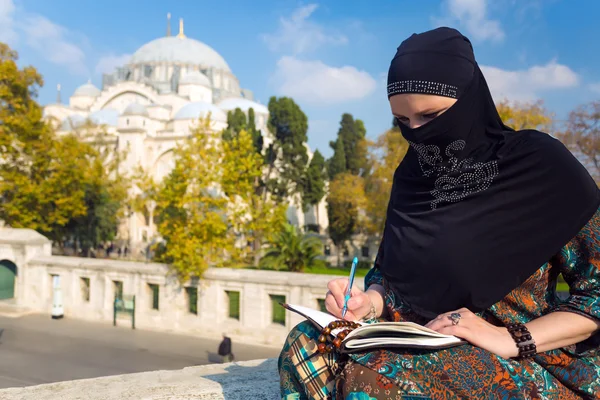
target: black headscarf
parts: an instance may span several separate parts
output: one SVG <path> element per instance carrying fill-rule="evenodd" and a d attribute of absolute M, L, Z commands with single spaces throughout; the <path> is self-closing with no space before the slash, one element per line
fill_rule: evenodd
<path fill-rule="evenodd" d="M 413 36 L 401 44 L 391 64 L 388 81 L 388 96 L 404 93 L 425 93 L 457 98 L 457 102 L 445 112 L 428 123 L 414 129 L 400 124 L 401 133 L 410 142 L 410 149 L 395 172 L 379 263 L 382 272 L 391 289 L 423 317 L 432 318 L 442 313 L 465 307 L 476 313 L 498 302 L 527 279 L 571 240 L 593 215 L 600 204 L 600 195 L 596 184 L 585 169 L 562 143 L 547 134 L 532 130 L 515 131 L 504 125 L 497 112 L 486 82 L 475 60 L 469 40 L 454 29 L 440 28 Z"/>

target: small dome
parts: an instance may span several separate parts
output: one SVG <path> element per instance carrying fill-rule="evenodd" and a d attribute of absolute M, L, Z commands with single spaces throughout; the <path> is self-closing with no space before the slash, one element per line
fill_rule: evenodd
<path fill-rule="evenodd" d="M 81 97 L 85 96 L 90 97 L 98 97 L 101 93 L 101 91 L 95 86 L 90 82 L 87 83 L 82 85 L 77 88 L 74 93 L 73 96 Z"/>
<path fill-rule="evenodd" d="M 107 109 L 102 109 L 94 112 L 90 114 L 89 119 L 92 123 L 99 125 L 117 126 L 117 123 L 119 114 L 117 110 L 110 108 L 105 108 Z"/>
<path fill-rule="evenodd" d="M 207 76 L 198 71 L 191 71 L 183 76 L 179 83 L 180 84 L 193 84 L 205 86 L 211 88 L 211 82 Z"/>
<path fill-rule="evenodd" d="M 139 103 L 131 103 L 131 104 L 127 106 L 122 115 L 126 115 L 133 116 L 133 115 L 144 116 L 148 117 L 149 115 L 147 110 L 145 106 Z"/>
<path fill-rule="evenodd" d="M 265 114 L 269 114 L 269 111 L 267 107 L 263 105 L 253 101 L 242 98 L 226 98 L 218 103 L 218 106 L 222 109 L 226 111 L 232 111 L 239 107 L 243 112 L 247 112 L 250 108 L 254 109 L 255 113 Z"/>
<path fill-rule="evenodd" d="M 76 114 L 64 118 L 62 122 L 60 128 L 61 131 L 70 131 L 79 127 L 83 125 L 85 122 L 87 118 L 83 116 Z"/>
<path fill-rule="evenodd" d="M 188 104 L 183 107 L 175 114 L 174 119 L 179 120 L 193 119 L 204 118 L 208 117 L 209 112 L 212 121 L 227 122 L 227 116 L 224 111 L 212 104 L 204 102 L 198 101 L 200 102 L 193 102 Z"/>

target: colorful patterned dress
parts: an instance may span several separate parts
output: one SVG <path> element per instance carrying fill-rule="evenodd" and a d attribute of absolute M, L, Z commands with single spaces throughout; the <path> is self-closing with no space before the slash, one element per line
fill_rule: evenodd
<path fill-rule="evenodd" d="M 480 348 L 468 345 L 437 351 L 408 349 L 404 351 L 379 350 L 347 356 L 319 355 L 316 351 L 316 340 L 319 333 L 309 322 L 302 322 L 290 332 L 279 359 L 282 399 L 458 399 L 600 399 L 600 337 L 598 333 L 578 344 L 538 354 L 534 358 L 525 360 L 505 359 Z M 600 322 L 600 242 L 598 238 L 600 227 L 600 209 L 583 229 L 554 257 L 519 287 L 480 315 L 492 324 L 499 325 L 515 322 L 524 323 L 554 311 L 575 312 Z M 380 284 L 386 288 L 386 306 L 392 321 L 411 321 L 423 324 L 428 322 L 418 316 L 388 289 L 376 265 L 365 278 L 365 285 Z M 570 287 L 570 297 L 561 301 L 556 294 L 557 277 L 561 273 Z"/>

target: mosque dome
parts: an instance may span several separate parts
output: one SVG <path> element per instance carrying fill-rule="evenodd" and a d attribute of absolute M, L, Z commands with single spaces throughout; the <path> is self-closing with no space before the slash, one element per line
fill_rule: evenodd
<path fill-rule="evenodd" d="M 174 119 L 179 120 L 193 119 L 204 118 L 208 117 L 209 112 L 212 121 L 227 122 L 227 116 L 223 110 L 216 106 L 212 104 L 200 101 L 196 102 L 189 103 L 184 106 L 175 114 Z"/>
<path fill-rule="evenodd" d="M 196 65 L 208 68 L 212 67 L 230 72 L 230 68 L 222 56 L 209 46 L 197 40 L 185 37 L 181 33 L 180 35 L 163 37 L 153 40 L 145 44 L 136 51 L 130 59 L 129 64 L 145 64 L 160 63 L 164 62 L 178 64 Z"/>
<path fill-rule="evenodd" d="M 139 103 L 132 103 L 127 106 L 123 112 L 123 115 L 127 115 L 132 116 L 136 115 L 140 116 L 144 116 L 148 117 L 149 115 L 146 106 L 143 105 Z"/>
<path fill-rule="evenodd" d="M 205 86 L 211 88 L 211 82 L 207 76 L 198 71 L 191 71 L 183 76 L 179 82 L 179 84 L 193 84 Z"/>
<path fill-rule="evenodd" d="M 250 108 L 254 109 L 254 113 L 266 114 L 270 113 L 267 107 L 261 104 L 247 99 L 241 98 L 226 98 L 218 103 L 218 106 L 222 109 L 226 111 L 232 111 L 239 107 L 243 112 L 247 112 Z"/>
<path fill-rule="evenodd" d="M 78 96 L 96 97 L 100 95 L 101 93 L 100 89 L 99 89 L 90 82 L 87 83 L 82 85 L 77 88 L 74 93 L 73 96 Z"/>
<path fill-rule="evenodd" d="M 117 110 L 110 108 L 104 108 L 106 109 L 101 109 L 90 114 L 88 119 L 95 124 L 100 125 L 117 126 L 117 123 L 119 114 Z"/>

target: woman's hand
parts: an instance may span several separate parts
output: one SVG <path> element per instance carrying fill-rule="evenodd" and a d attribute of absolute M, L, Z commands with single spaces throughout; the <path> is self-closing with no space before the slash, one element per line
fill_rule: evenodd
<path fill-rule="evenodd" d="M 514 341 L 506 328 L 494 326 L 464 307 L 462 309 L 442 314 L 425 325 L 426 327 L 443 334 L 453 335 L 463 339 L 474 345 L 484 349 L 506 359 L 517 356 L 518 350 Z M 459 313 L 461 317 L 458 323 L 454 326 L 449 316 L 453 313 Z"/>
<path fill-rule="evenodd" d="M 325 303 L 327 311 L 333 315 L 341 319 L 341 315 L 344 304 L 345 295 L 349 282 L 348 278 L 341 278 L 328 281 L 328 291 L 326 296 Z M 347 304 L 347 312 L 344 318 L 346 320 L 357 321 L 368 315 L 370 313 L 372 301 L 369 295 L 355 286 L 353 286 L 351 290 L 351 297 Z"/>

